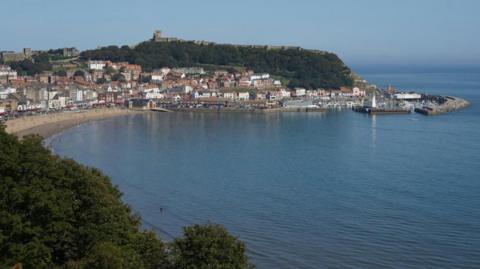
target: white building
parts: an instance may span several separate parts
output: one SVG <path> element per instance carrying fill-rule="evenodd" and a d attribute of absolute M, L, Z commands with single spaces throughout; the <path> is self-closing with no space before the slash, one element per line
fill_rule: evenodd
<path fill-rule="evenodd" d="M 234 92 L 225 92 L 224 91 L 223 96 L 225 99 L 229 99 L 234 100 L 236 97 L 236 93 Z"/>
<path fill-rule="evenodd" d="M 278 92 L 277 97 L 277 99 L 290 98 L 291 96 L 291 92 L 284 89 L 280 89 Z"/>
<path fill-rule="evenodd" d="M 421 94 L 415 93 L 396 93 L 398 94 L 394 94 L 394 98 L 400 100 L 407 100 L 405 101 L 412 100 L 418 100 L 422 98 Z"/>
<path fill-rule="evenodd" d="M 213 92 L 208 91 L 204 91 L 198 92 L 200 91 L 196 91 L 193 93 L 193 97 L 196 99 L 205 98 L 215 97 L 217 95 Z"/>
<path fill-rule="evenodd" d="M 295 88 L 294 91 L 294 96 L 297 97 L 302 97 L 306 95 L 306 89 L 302 88 Z"/>
<path fill-rule="evenodd" d="M 14 88 L 10 88 L 10 87 L 3 90 L 0 90 L 0 99 L 6 99 L 10 93 L 11 94 L 16 93 L 16 89 Z"/>
<path fill-rule="evenodd" d="M 77 102 L 83 102 L 83 91 L 81 90 L 77 90 L 75 98 L 76 103 Z"/>
<path fill-rule="evenodd" d="M 165 96 L 158 87 L 154 87 L 156 88 L 151 88 L 145 89 L 143 90 L 146 99 L 161 99 L 165 98 Z"/>
<path fill-rule="evenodd" d="M 106 66 L 106 62 L 104 61 L 89 61 L 88 64 L 88 68 L 91 70 L 103 70 Z"/>
<path fill-rule="evenodd" d="M 83 100 L 83 90 L 79 89 L 74 89 L 70 90 L 70 99 L 74 102 L 82 102 Z"/>
<path fill-rule="evenodd" d="M 249 100 L 250 95 L 249 92 L 238 92 L 238 99 L 241 100 Z"/>
<path fill-rule="evenodd" d="M 165 74 L 161 72 L 160 72 L 155 71 L 151 73 L 151 80 L 154 82 L 162 82 L 164 79 L 165 78 Z"/>
<path fill-rule="evenodd" d="M 200 74 L 205 74 L 204 68 L 198 67 L 182 67 L 180 68 L 174 68 L 173 67 L 172 72 L 177 73 L 185 74 L 189 75 Z"/>
<path fill-rule="evenodd" d="M 4 78 L 8 80 L 17 79 L 17 73 L 14 69 L 13 71 L 10 66 L 4 65 L 0 65 L 0 78 Z"/>
<path fill-rule="evenodd" d="M 57 94 L 54 98 L 49 100 L 48 103 L 48 108 L 51 109 L 61 109 L 65 107 L 67 102 L 67 98 L 63 96 L 58 96 Z"/>
<path fill-rule="evenodd" d="M 354 87 L 352 91 L 353 92 L 353 96 L 359 97 L 363 96 L 367 95 L 366 94 L 365 90 L 361 90 L 357 87 Z"/>
<path fill-rule="evenodd" d="M 250 76 L 250 81 L 258 80 L 269 79 L 270 77 L 271 76 L 267 73 L 262 73 L 264 74 L 254 74 Z"/>

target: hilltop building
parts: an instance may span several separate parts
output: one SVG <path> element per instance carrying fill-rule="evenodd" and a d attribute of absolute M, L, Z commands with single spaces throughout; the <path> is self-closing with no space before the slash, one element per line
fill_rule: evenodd
<path fill-rule="evenodd" d="M 181 39 L 174 37 L 162 37 L 162 33 L 161 30 L 156 30 L 153 34 L 151 41 L 156 42 L 191 42 L 197 45 L 206 45 L 204 46 L 213 45 L 225 45 L 238 47 L 251 48 L 263 49 L 272 50 L 295 50 L 300 51 L 304 50 L 320 54 L 326 54 L 326 52 L 321 50 L 309 49 L 304 49 L 298 46 L 286 46 L 264 45 L 254 45 L 224 44 L 201 40 L 187 40 Z"/>
<path fill-rule="evenodd" d="M 10 62 L 15 62 L 22 61 L 26 59 L 31 59 L 33 54 L 32 49 L 30 48 L 24 48 L 22 52 L 5 51 L 0 53 L 1 58 L 5 63 Z"/>
<path fill-rule="evenodd" d="M 62 51 L 62 56 L 67 57 L 76 57 L 80 55 L 79 49 L 78 51 L 76 48 L 63 48 Z"/>
<path fill-rule="evenodd" d="M 170 42 L 185 41 L 174 37 L 162 37 L 162 35 L 160 30 L 156 30 L 153 35 L 152 41 L 157 42 Z"/>

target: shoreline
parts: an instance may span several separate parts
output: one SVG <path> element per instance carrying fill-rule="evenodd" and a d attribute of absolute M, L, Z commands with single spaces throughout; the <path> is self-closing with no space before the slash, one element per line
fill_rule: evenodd
<path fill-rule="evenodd" d="M 5 124 L 7 133 L 16 135 L 20 138 L 28 135 L 37 134 L 46 139 L 56 134 L 71 128 L 88 122 L 102 120 L 120 116 L 130 115 L 148 112 L 152 110 L 117 108 L 101 108 L 97 109 L 74 111 L 67 111 L 63 112 L 39 115 L 29 116 L 8 120 Z M 321 108 L 282 108 L 260 109 L 222 109 L 218 110 L 214 109 L 184 108 L 170 109 L 174 112 L 213 113 L 261 113 L 284 112 L 327 112 L 329 109 Z M 448 96 L 448 101 L 444 104 L 434 108 L 426 107 L 414 110 L 418 113 L 426 115 L 437 115 L 457 111 L 465 108 L 471 105 L 467 100 L 458 97 Z"/>
<path fill-rule="evenodd" d="M 113 108 L 106 109 L 96 109 L 81 111 L 68 111 L 64 112 L 40 115 L 30 116 L 9 120 L 5 124 L 7 133 L 13 134 L 21 138 L 28 135 L 37 134 L 46 139 L 56 134 L 76 126 L 89 122 L 107 119 L 122 116 L 142 113 L 145 111 L 141 111 Z"/>

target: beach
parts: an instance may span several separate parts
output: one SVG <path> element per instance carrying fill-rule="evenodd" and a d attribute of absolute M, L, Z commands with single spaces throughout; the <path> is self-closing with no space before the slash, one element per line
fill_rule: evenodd
<path fill-rule="evenodd" d="M 87 122 L 101 120 L 119 116 L 134 114 L 143 112 L 133 110 L 113 108 L 106 108 L 102 109 L 97 109 L 78 111 L 69 111 L 58 113 L 53 113 L 19 118 L 7 121 L 6 124 L 6 132 L 17 135 L 20 138 L 27 135 L 36 134 L 46 138 L 70 128 Z"/>

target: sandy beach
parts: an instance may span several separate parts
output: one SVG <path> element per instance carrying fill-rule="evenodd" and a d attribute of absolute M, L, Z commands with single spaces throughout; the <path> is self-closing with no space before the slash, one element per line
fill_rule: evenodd
<path fill-rule="evenodd" d="M 21 137 L 32 134 L 36 134 L 41 135 L 44 139 L 70 128 L 87 122 L 101 120 L 119 116 L 141 113 L 143 111 L 138 111 L 123 109 L 109 108 L 111 109 L 96 109 L 81 111 L 71 111 L 41 115 L 24 117 L 6 121 L 6 131 L 9 133 L 14 134 L 21 138 Z"/>

